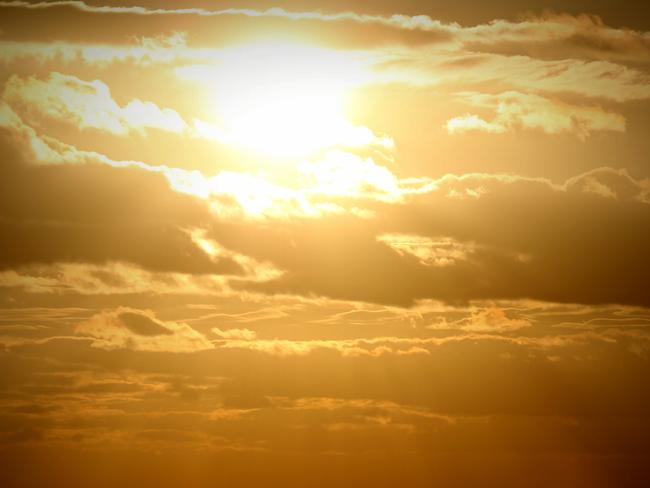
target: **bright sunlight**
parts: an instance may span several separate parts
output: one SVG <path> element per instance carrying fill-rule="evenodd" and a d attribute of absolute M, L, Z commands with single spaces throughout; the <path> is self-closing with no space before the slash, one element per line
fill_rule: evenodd
<path fill-rule="evenodd" d="M 387 144 L 385 140 L 376 136 L 370 129 L 353 125 L 346 119 L 344 111 L 346 94 L 353 88 L 368 79 L 369 73 L 363 61 L 352 54 L 305 45 L 282 42 L 265 42 L 242 45 L 222 50 L 215 66 L 195 66 L 184 73 L 212 84 L 214 90 L 215 112 L 227 141 L 245 149 L 276 157 L 298 157 L 309 156 L 331 147 L 353 147 Z"/>

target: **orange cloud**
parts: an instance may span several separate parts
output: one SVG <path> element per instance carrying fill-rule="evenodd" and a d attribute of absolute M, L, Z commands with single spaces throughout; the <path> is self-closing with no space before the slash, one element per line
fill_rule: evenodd
<path fill-rule="evenodd" d="M 596 106 L 574 106 L 535 95 L 512 92 L 507 92 L 497 95 L 492 95 L 477 93 L 461 93 L 457 95 L 459 100 L 474 107 L 495 110 L 496 116 L 488 122 L 476 115 L 466 115 L 449 119 L 446 124 L 447 131 L 451 134 L 479 131 L 498 134 L 508 132 L 518 128 L 529 129 L 538 129 L 549 134 L 572 133 L 584 141 L 593 131 L 608 131 L 625 132 L 625 119 L 619 114 L 605 111 Z"/>
<path fill-rule="evenodd" d="M 93 338 L 92 346 L 108 350 L 124 348 L 140 351 L 187 353 L 214 348 L 213 344 L 200 333 L 183 323 L 165 322 L 157 319 L 152 312 L 121 307 L 114 310 L 101 312 L 76 327 L 75 332 L 80 335 Z"/>

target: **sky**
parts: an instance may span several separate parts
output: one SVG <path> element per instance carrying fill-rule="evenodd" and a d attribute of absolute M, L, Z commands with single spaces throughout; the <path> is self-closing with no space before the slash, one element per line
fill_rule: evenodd
<path fill-rule="evenodd" d="M 261 0 L 231 1 L 0 1 L 0 482 L 1 486 L 316 487 L 624 487 L 650 484 L 650 285 L 650 15 L 639 2 L 504 0 L 478 2 Z"/>

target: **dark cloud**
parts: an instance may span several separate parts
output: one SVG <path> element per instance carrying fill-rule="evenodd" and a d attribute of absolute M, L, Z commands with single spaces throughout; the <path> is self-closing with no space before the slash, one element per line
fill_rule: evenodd
<path fill-rule="evenodd" d="M 497 34 L 490 39 L 470 41 L 464 44 L 464 48 L 472 52 L 501 54 L 511 56 L 528 56 L 538 59 L 548 60 L 577 59 L 597 60 L 622 63 L 643 68 L 649 63 L 650 55 L 650 38 L 642 33 L 627 31 L 610 31 L 606 33 L 595 31 L 582 32 L 577 28 L 575 33 L 560 38 L 550 37 L 546 40 L 524 39 L 517 41 L 502 41 Z"/>
<path fill-rule="evenodd" d="M 292 11 L 318 10 L 328 13 L 346 11 L 352 11 L 378 15 L 390 15 L 398 13 L 409 15 L 428 15 L 446 22 L 458 22 L 463 25 L 474 25 L 488 22 L 495 19 L 516 19 L 526 12 L 541 12 L 549 9 L 574 15 L 586 13 L 599 15 L 609 24 L 619 27 L 628 27 L 641 30 L 650 30 L 650 24 L 647 19 L 647 8 L 633 1 L 599 0 L 573 0 L 569 3 L 559 0 L 529 0 L 524 3 L 514 0 L 495 0 L 485 4 L 480 4 L 467 0 L 443 3 L 420 0 L 403 0 L 397 5 L 391 0 L 362 1 L 332 0 L 325 5 L 319 0 L 253 0 L 246 2 L 245 7 L 264 9 L 279 7 Z M 142 6 L 146 3 L 148 8 L 170 8 L 170 3 L 165 0 L 150 0 L 143 2 L 136 0 L 87 0 L 86 4 L 96 6 L 110 5 L 123 7 Z M 213 9 L 215 5 L 212 0 L 194 0 L 190 6 L 200 8 Z M 218 3 L 220 8 L 242 8 L 241 2 L 234 0 L 225 0 Z M 41 3 L 36 0 L 29 0 L 25 3 Z"/>
<path fill-rule="evenodd" d="M 282 39 L 309 40 L 339 47 L 367 47 L 394 43 L 410 45 L 420 45 L 444 42 L 451 39 L 450 33 L 443 28 L 425 31 L 416 29 L 408 30 L 378 22 L 360 22 L 356 20 L 343 18 L 332 21 L 312 18 L 294 19 L 275 14 L 261 15 L 247 15 L 239 13 L 211 16 L 188 13 L 169 13 L 162 15 L 140 15 L 135 11 L 102 11 L 83 10 L 71 5 L 60 5 L 34 9 L 5 6 L 0 6 L 2 13 L 0 27 L 4 37 L 21 41 L 62 41 L 105 44 L 132 44 L 143 37 L 156 38 L 176 32 L 188 32 L 188 44 L 215 47 L 229 43 L 254 39 L 277 39 L 280 31 Z M 215 10 L 215 4 L 210 4 L 208 11 L 220 11 L 222 6 Z M 240 9 L 251 7 L 238 5 L 232 7 Z M 162 8 L 169 10 L 169 5 L 161 5 Z"/>
<path fill-rule="evenodd" d="M 224 196 L 203 200 L 173 190 L 161 172 L 171 156 L 208 177 L 223 168 L 280 173 L 285 167 L 263 160 L 241 162 L 238 154 L 200 146 L 199 142 L 153 130 L 116 136 L 33 118 L 10 121 L 14 134 L 0 139 L 0 486 L 462 486 L 605 488 L 647 485 L 650 394 L 650 181 L 612 168 L 590 169 L 613 156 L 626 163 L 640 147 L 628 132 L 606 140 L 599 134 L 567 152 L 549 138 L 504 134 L 499 146 L 479 135 L 455 140 L 477 148 L 475 159 L 444 145 L 445 90 L 502 90 L 486 79 L 493 75 L 514 83 L 523 80 L 528 61 L 502 73 L 487 52 L 638 62 L 649 50 L 640 33 L 603 38 L 597 22 L 560 42 L 494 42 L 487 35 L 466 46 L 481 53 L 449 53 L 434 68 L 441 77 L 451 69 L 490 70 L 483 85 L 452 81 L 433 97 L 431 87 L 375 86 L 377 98 L 367 103 L 381 116 L 404 126 L 399 131 L 372 129 L 395 137 L 400 168 L 378 172 L 389 179 L 388 189 L 360 183 L 356 198 L 316 197 L 303 187 L 305 202 L 310 209 L 316 202 L 340 211 L 322 217 L 296 211 L 291 200 L 266 217 L 234 211 L 239 182 L 254 200 L 268 197 L 252 180 L 235 181 Z M 70 5 L 34 10 L 0 7 L 0 39 L 165 45 L 162 36 L 187 30 L 189 46 L 281 35 L 353 48 L 396 42 L 412 46 L 451 39 L 443 30 L 413 31 L 360 21 L 82 12 Z M 120 107 L 135 97 L 188 114 L 210 112 L 207 94 L 176 83 L 170 66 L 144 66 L 133 58 L 105 65 L 52 58 L 35 67 L 26 57 L 4 66 L 29 76 L 69 70 L 84 80 L 107 79 Z M 561 6 L 550 2 L 504 0 L 469 6 L 467 2 L 332 2 L 322 8 L 326 11 L 427 14 L 464 25 L 515 16 L 523 9 Z M 560 5 L 572 14 L 590 9 L 603 16 L 604 23 L 645 25 L 641 9 L 597 0 Z M 587 83 L 615 75 L 617 68 L 572 60 L 590 73 L 570 85 L 588 95 Z M 311 0 L 251 0 L 246 6 L 312 10 L 324 6 Z M 496 170 L 551 176 L 557 180 L 489 174 L 515 144 L 521 159 Z M 599 90 L 647 82 L 641 72 Z M 646 118 L 629 118 L 629 130 L 642 139 Z M 564 70 L 562 63 L 542 65 L 530 78 Z M 461 174 L 468 166 L 441 162 L 472 159 L 481 173 Z M 49 152 L 57 161 L 37 163 L 24 154 Z M 110 167 L 112 160 L 150 162 L 152 166 Z M 92 1 L 93 5 L 136 5 L 136 0 Z M 416 171 L 404 162 L 404 146 L 418 159 Z M 460 175 L 400 180 L 395 175 Z M 153 0 L 146 7 L 170 8 L 169 2 Z M 215 8 L 215 2 L 196 0 L 192 6 Z M 200 175 L 169 167 L 180 178 Z M 513 27 L 497 23 L 481 26 L 487 30 Z"/>
<path fill-rule="evenodd" d="M 106 310 L 95 315 L 86 321 L 80 323 L 75 329 L 75 333 L 93 339 L 92 346 L 110 350 L 124 348 L 145 351 L 165 351 L 189 353 L 213 348 L 212 343 L 201 333 L 184 323 L 163 322 L 155 318 L 153 312 L 126 308 L 120 308 L 114 311 Z"/>
<path fill-rule="evenodd" d="M 324 462 L 332 470 L 332 463 L 343 456 L 377 486 L 393 486 L 405 466 L 409 467 L 409 486 L 429 486 L 432 480 L 464 486 L 500 481 L 499 486 L 522 486 L 522 463 L 529 473 L 544 459 L 544 472 L 536 486 L 563 485 L 605 488 L 620 484 L 622 467 L 642 475 L 636 459 L 645 457 L 650 399 L 647 392 L 648 359 L 628 349 L 648 335 L 639 328 L 626 340 L 624 324 L 612 325 L 613 330 L 587 334 L 556 328 L 556 320 L 548 315 L 525 332 L 548 338 L 548 346 L 536 347 L 525 341 L 479 338 L 447 342 L 420 356 L 344 357 L 323 350 L 304 356 L 276 357 L 253 351 L 236 351 L 217 348 L 186 354 L 91 348 L 89 343 L 62 339 L 13 347 L 0 355 L 0 449 L 3 465 L 0 480 L 12 487 L 13 480 L 44 481 L 36 474 L 25 477 L 26 459 L 34 471 L 49 473 L 50 485 L 93 478 L 97 472 L 62 469 L 79 464 L 124 463 L 120 453 L 127 452 L 133 463 L 129 472 L 115 477 L 127 485 L 138 474 L 162 487 L 182 481 L 187 486 L 205 486 L 205 466 L 222 466 L 215 476 L 234 477 L 232 463 L 251 463 L 273 480 L 280 466 L 290 471 L 297 485 L 316 477 Z M 338 316 L 339 325 L 369 334 L 368 326 L 355 327 L 354 317 Z M 247 487 L 263 481 L 243 469 L 236 479 Z M 294 472 L 296 459 L 308 456 L 314 464 Z M 189 467 L 200 458 L 201 476 L 187 475 Z M 430 466 L 443 460 L 455 469 L 430 471 Z M 343 466 L 327 481 L 349 480 Z M 555 306 L 547 310 L 576 316 L 576 310 Z M 166 477 L 152 466 L 165 459 Z M 309 322 L 296 319 L 294 327 L 310 328 Z M 223 466 L 218 464 L 235 452 L 237 457 Z M 562 464 L 568 458 L 582 460 L 578 463 Z M 599 314 L 587 306 L 585 315 Z M 458 469 L 471 473 L 459 478 Z"/>
<path fill-rule="evenodd" d="M 238 264 L 227 258 L 214 260 L 196 245 L 187 231 L 188 227 L 205 225 L 211 219 L 206 207 L 197 200 L 171 190 L 163 176 L 136 169 L 114 168 L 100 164 L 36 165 L 23 160 L 11 137 L 3 133 L 2 144 L 2 165 L 0 169 L 0 227 L 3 237 L 0 247 L 0 267 L 7 268 L 59 262 L 105 263 L 111 261 L 129 262 L 151 270 L 180 272 L 198 274 L 237 274 L 242 271 Z"/>
<path fill-rule="evenodd" d="M 337 298 L 406 305 L 421 297 L 448 300 L 527 298 L 560 302 L 650 304 L 650 294 L 644 284 L 650 272 L 649 246 L 650 206 L 647 202 L 647 182 L 635 181 L 624 172 L 604 169 L 587 173 L 568 181 L 565 187 L 555 187 L 549 181 L 485 175 L 451 176 L 441 179 L 437 190 L 417 197 L 402 205 L 377 205 L 377 218 L 332 217 L 317 221 L 280 224 L 272 229 L 234 225 L 226 231 L 219 230 L 224 244 L 259 259 L 268 259 L 288 272 L 279 280 L 259 285 L 259 289 L 274 292 L 322 295 Z M 452 238 L 461 243 L 475 243 L 474 251 L 448 267 L 424 266 L 415 256 L 399 254 L 376 238 L 385 233 Z"/>
<path fill-rule="evenodd" d="M 149 316 L 138 313 L 130 312 L 123 312 L 116 317 L 133 333 L 144 336 L 169 335 L 174 333 Z"/>

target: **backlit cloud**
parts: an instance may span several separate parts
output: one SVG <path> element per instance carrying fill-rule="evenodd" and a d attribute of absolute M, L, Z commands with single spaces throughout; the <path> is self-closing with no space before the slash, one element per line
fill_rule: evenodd
<path fill-rule="evenodd" d="M 475 130 L 499 134 L 519 128 L 526 129 L 537 129 L 549 134 L 556 134 L 565 132 L 572 133 L 583 140 L 593 132 L 604 130 L 621 132 L 625 131 L 625 120 L 621 115 L 604 111 L 596 106 L 573 106 L 553 101 L 534 95 L 526 95 L 515 92 L 507 92 L 497 95 L 491 95 L 476 93 L 464 93 L 458 94 L 459 99 L 473 107 L 490 110 L 495 114 L 491 121 L 486 121 L 477 115 L 466 115 L 453 118 L 447 121 L 446 128 L 450 134 L 462 133 Z"/>
<path fill-rule="evenodd" d="M 119 308 L 115 310 L 103 312 L 78 325 L 76 329 L 77 334 L 93 338 L 92 346 L 105 349 L 126 348 L 143 351 L 161 352 L 165 351 L 186 353 L 213 348 L 212 343 L 185 323 L 165 322 L 156 319 L 151 311 L 144 311 L 125 308 Z"/>
<path fill-rule="evenodd" d="M 536 2 L 478 2 L 261 0 L 217 1 L 0 1 L 0 486 L 147 486 L 200 488 L 220 480 L 225 486 L 526 487 L 606 488 L 642 484 L 647 477 L 650 352 L 650 174 L 646 155 L 650 153 L 650 25 L 640 3 L 546 1 L 544 12 Z"/>

